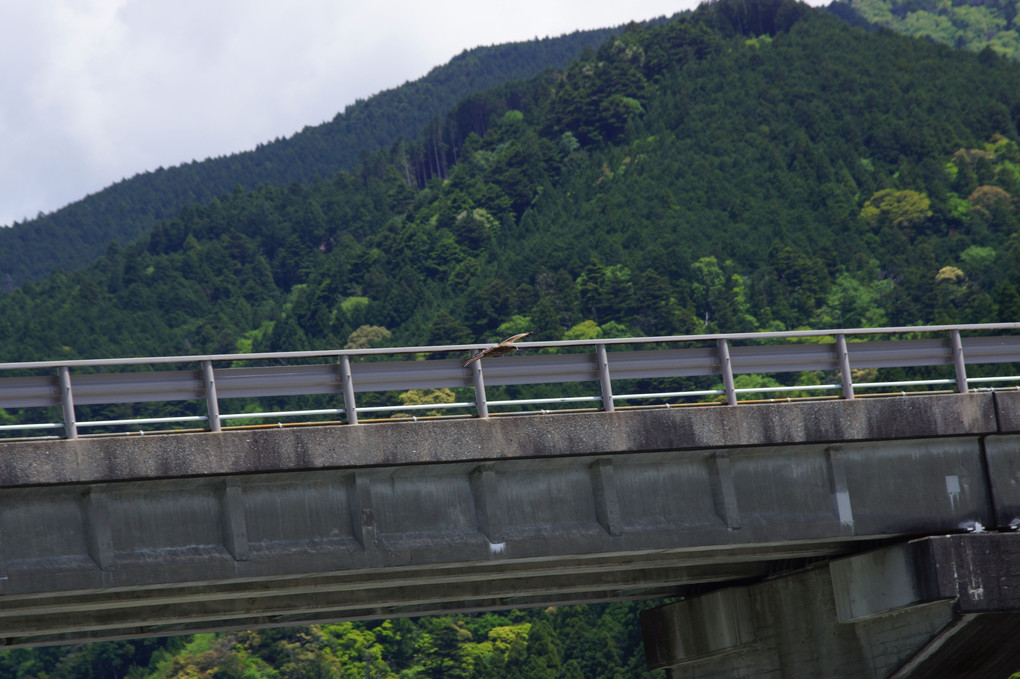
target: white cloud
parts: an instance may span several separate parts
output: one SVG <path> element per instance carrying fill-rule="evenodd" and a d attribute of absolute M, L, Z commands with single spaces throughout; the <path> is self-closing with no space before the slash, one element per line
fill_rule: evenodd
<path fill-rule="evenodd" d="M 352 102 L 417 78 L 466 49 L 648 19 L 692 7 L 695 1 L 591 0 L 587 3 L 523 0 L 513 3 L 480 3 L 475 0 L 397 1 L 378 4 L 337 0 L 7 0 L 0 9 L 0 225 L 53 210 L 138 172 L 243 150 L 328 120 Z"/>

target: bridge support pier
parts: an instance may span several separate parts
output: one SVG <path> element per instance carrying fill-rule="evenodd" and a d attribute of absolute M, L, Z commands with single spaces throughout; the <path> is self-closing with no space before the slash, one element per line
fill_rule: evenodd
<path fill-rule="evenodd" d="M 747 586 L 725 588 L 645 612 L 641 620 L 649 668 L 666 670 L 669 679 L 764 677 L 791 679 L 822 677 L 912 679 L 918 677 L 1007 677 L 1020 668 L 1020 537 L 1014 533 L 973 533 L 920 539 L 837 560 Z"/>

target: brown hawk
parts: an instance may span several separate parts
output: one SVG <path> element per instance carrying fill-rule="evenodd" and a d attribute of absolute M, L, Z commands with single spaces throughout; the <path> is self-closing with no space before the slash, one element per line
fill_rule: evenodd
<path fill-rule="evenodd" d="M 463 363 L 463 368 L 468 366 L 484 357 L 505 355 L 505 354 L 520 350 L 514 343 L 532 334 L 532 332 L 524 332 L 526 333 L 517 334 L 507 338 L 497 344 L 486 348 L 472 356 L 468 360 Z"/>

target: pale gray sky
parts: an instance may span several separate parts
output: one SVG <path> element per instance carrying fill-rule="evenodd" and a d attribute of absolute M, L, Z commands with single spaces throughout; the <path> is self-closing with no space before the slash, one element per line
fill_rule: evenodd
<path fill-rule="evenodd" d="M 292 135 L 305 126 L 324 123 L 354 101 L 419 78 L 465 49 L 610 26 L 672 14 L 696 6 L 697 0 L 622 0 L 480 2 L 476 0 L 393 1 L 378 3 L 348 0 L 3 0 L 0 4 L 0 226 L 54 210 L 138 172 L 255 148 L 258 143 Z"/>

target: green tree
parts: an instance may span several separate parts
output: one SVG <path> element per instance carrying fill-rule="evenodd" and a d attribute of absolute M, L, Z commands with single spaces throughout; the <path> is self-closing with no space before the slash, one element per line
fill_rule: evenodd
<path fill-rule="evenodd" d="M 467 344 L 473 341 L 470 329 L 445 310 L 441 310 L 434 316 L 429 325 L 426 345 Z"/>
<path fill-rule="evenodd" d="M 561 655 L 558 641 L 550 624 L 544 620 L 540 620 L 532 625 L 528 634 L 527 647 L 527 657 L 524 664 L 524 670 L 525 676 L 535 679 L 555 679 L 560 676 L 561 664 Z"/>
<path fill-rule="evenodd" d="M 533 331 L 533 324 L 530 317 L 515 314 L 509 319 L 498 327 L 496 333 L 500 338 Z"/>
<path fill-rule="evenodd" d="M 455 402 L 455 395 L 452 390 L 445 388 L 437 389 L 414 389 L 403 392 L 398 395 L 398 399 L 403 406 L 412 406 L 436 404 L 447 404 Z M 443 409 L 428 410 L 426 414 L 430 416 L 438 416 L 443 414 Z M 405 413 L 398 413 L 392 417 L 408 417 L 409 415 Z"/>
<path fill-rule="evenodd" d="M 601 339 L 603 336 L 602 328 L 592 320 L 586 320 L 572 327 L 563 334 L 562 339 L 566 341 L 585 340 Z"/>
<path fill-rule="evenodd" d="M 816 317 L 813 327 L 830 328 L 880 327 L 889 324 L 884 305 L 895 285 L 892 280 L 878 278 L 876 266 L 861 279 L 845 272 L 839 274 L 826 297 L 825 304 Z"/>
<path fill-rule="evenodd" d="M 902 190 L 884 189 L 875 193 L 865 204 L 861 211 L 861 216 L 873 229 L 888 224 L 910 234 L 933 215 L 931 208 L 931 201 L 925 193 L 911 190 Z"/>
<path fill-rule="evenodd" d="M 455 679 L 469 676 L 470 669 L 465 667 L 463 643 L 471 639 L 470 632 L 459 626 L 451 618 L 445 617 L 436 620 L 429 635 L 422 639 L 427 643 L 425 650 L 427 659 L 424 664 L 426 676 L 436 679 Z"/>
<path fill-rule="evenodd" d="M 381 326 L 363 325 L 353 331 L 348 338 L 344 349 L 362 349 L 386 346 L 392 337 L 392 333 L 386 328 Z"/>
<path fill-rule="evenodd" d="M 307 337 L 296 321 L 292 314 L 286 314 L 273 325 L 270 335 L 268 351 L 302 351 L 309 349 Z"/>

